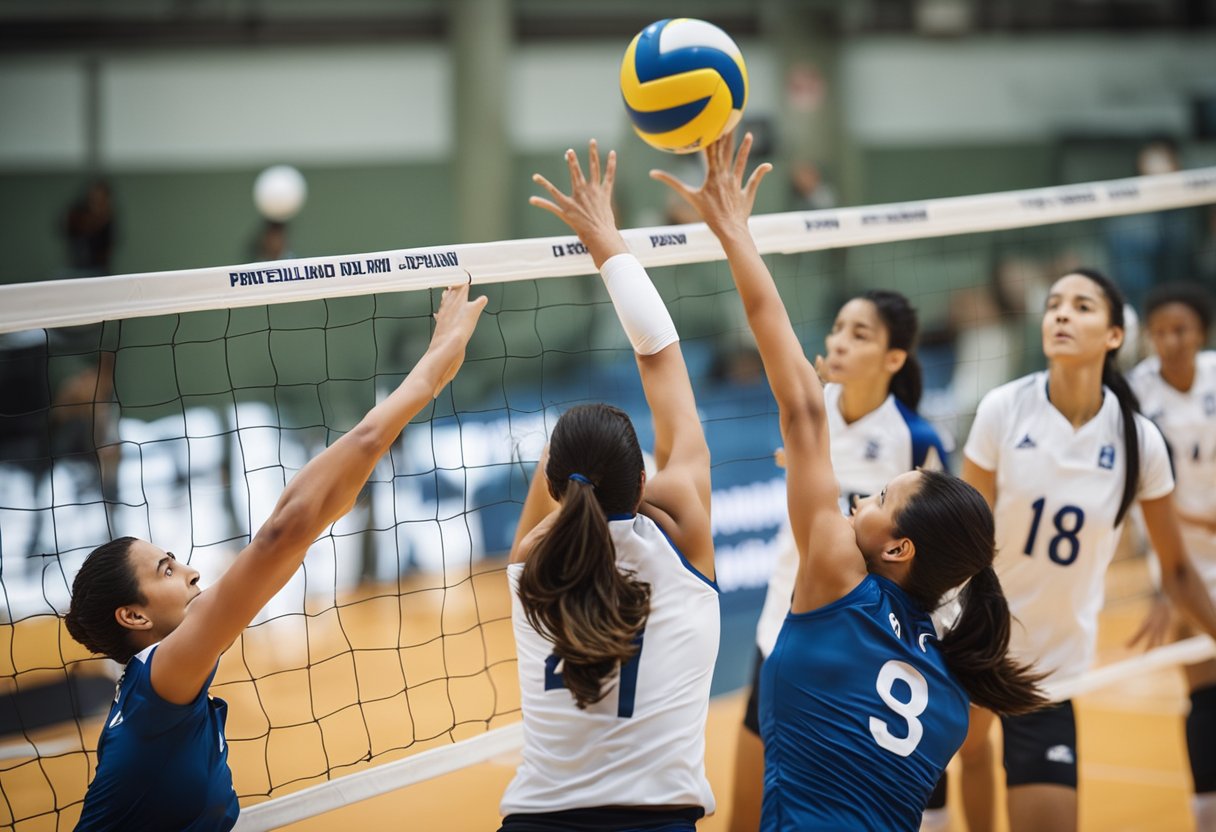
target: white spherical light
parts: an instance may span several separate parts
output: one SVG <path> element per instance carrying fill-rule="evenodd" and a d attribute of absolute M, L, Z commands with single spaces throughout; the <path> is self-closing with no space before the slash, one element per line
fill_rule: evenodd
<path fill-rule="evenodd" d="M 307 186 L 304 178 L 298 170 L 288 165 L 275 165 L 264 170 L 259 174 L 255 182 L 253 191 L 254 201 L 258 210 L 267 220 L 284 222 L 295 216 L 301 208 L 307 195 Z"/>

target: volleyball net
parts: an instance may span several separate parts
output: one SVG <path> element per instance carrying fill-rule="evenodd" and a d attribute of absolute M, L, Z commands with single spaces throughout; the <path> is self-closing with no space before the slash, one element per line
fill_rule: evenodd
<path fill-rule="evenodd" d="M 265 519 L 288 478 L 400 382 L 426 347 L 439 287 L 469 280 L 491 299 L 457 380 L 407 430 L 376 470 L 353 511 L 318 538 L 296 577 L 263 611 L 223 659 L 211 692 L 229 701 L 229 758 L 247 829 L 272 828 L 502 753 L 519 745 L 519 698 L 503 562 L 532 472 L 556 416 L 576 402 L 609 401 L 631 413 L 644 448 L 653 437 L 631 351 L 586 251 L 572 235 L 0 287 L 0 783 L 0 824 L 22 829 L 69 828 L 78 816 L 118 669 L 72 643 L 61 623 L 74 573 L 91 548 L 120 535 L 141 536 L 200 568 L 204 585 L 215 579 Z M 751 223 L 808 354 L 819 353 L 838 304 L 865 288 L 889 287 L 906 293 L 920 310 L 926 394 L 920 410 L 961 448 L 974 407 L 985 391 L 1041 364 L 1037 323 L 1049 279 L 1076 265 L 1096 265 L 1130 282 L 1169 222 L 1189 222 L 1187 209 L 1216 203 L 1216 167 L 1151 177 L 920 202 L 756 216 Z M 776 412 L 717 241 L 703 224 L 626 230 L 626 241 L 650 271 L 678 326 L 713 458 L 713 521 L 725 627 L 715 691 L 743 685 L 751 659 L 753 630 L 785 512 L 783 476 L 771 458 L 780 441 Z M 1133 658 L 1118 674 L 1212 656 L 1211 641 L 1199 639 Z"/>

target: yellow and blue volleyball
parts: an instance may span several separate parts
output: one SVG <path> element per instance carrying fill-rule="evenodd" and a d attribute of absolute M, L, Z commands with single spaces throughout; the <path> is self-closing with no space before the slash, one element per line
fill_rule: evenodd
<path fill-rule="evenodd" d="M 631 42 L 625 54 L 620 71 L 620 84 L 627 111 L 639 136 L 654 148 L 675 153 L 691 153 L 709 145 L 738 125 L 747 100 L 748 78 L 741 52 L 731 38 L 717 26 L 697 19 L 677 18 L 657 21 L 644 28 Z"/>

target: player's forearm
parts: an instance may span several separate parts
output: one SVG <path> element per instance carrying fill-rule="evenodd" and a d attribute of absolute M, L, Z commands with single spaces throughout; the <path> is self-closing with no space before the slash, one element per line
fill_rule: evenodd
<path fill-rule="evenodd" d="M 771 275 L 761 257 L 747 228 L 743 225 L 715 230 L 723 246 L 752 331 L 755 337 L 773 394 L 783 412 L 813 416 L 823 410 L 823 391 L 813 367 L 805 356 Z"/>
<path fill-rule="evenodd" d="M 622 236 L 616 227 L 609 228 L 597 228 L 583 232 L 580 236 L 580 240 L 586 246 L 596 268 L 601 268 L 604 262 L 617 254 L 627 253 L 629 250 Z"/>
<path fill-rule="evenodd" d="M 1216 519 L 1198 514 L 1187 512 L 1179 508 L 1175 508 L 1179 519 L 1188 525 L 1195 526 L 1205 529 L 1209 532 L 1216 532 Z"/>
<path fill-rule="evenodd" d="M 376 406 L 351 430 L 305 465 L 285 488 L 267 525 L 276 525 L 280 536 L 291 536 L 285 547 L 290 549 L 292 541 L 310 543 L 327 526 L 349 511 L 377 464 L 411 419 L 431 401 L 432 392 L 439 383 L 445 364 L 450 364 L 455 354 L 449 349 L 432 349 L 427 352 L 397 389 Z"/>
<path fill-rule="evenodd" d="M 1216 639 L 1216 606 L 1206 586 L 1188 559 L 1184 557 L 1171 570 L 1163 570 L 1162 587 L 1175 606 L 1185 611 L 1194 623 Z"/>
<path fill-rule="evenodd" d="M 550 513 L 559 506 L 549 492 L 547 475 L 546 471 L 547 467 L 549 446 L 546 444 L 534 471 L 519 519 L 511 550 L 516 551 L 525 537 Z"/>

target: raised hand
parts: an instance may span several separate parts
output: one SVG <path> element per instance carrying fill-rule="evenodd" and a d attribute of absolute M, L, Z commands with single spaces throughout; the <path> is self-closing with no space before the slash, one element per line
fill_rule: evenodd
<path fill-rule="evenodd" d="M 571 191 L 568 196 L 538 172 L 531 179 L 549 193 L 552 199 L 534 196 L 529 199 L 530 204 L 544 209 L 557 216 L 575 232 L 591 254 L 597 268 L 612 255 L 628 250 L 617 228 L 611 202 L 616 168 L 616 151 L 610 151 L 601 176 L 599 149 L 593 138 L 589 144 L 588 173 L 584 175 L 576 153 L 573 149 L 566 150 L 565 157 L 570 171 Z"/>
<path fill-rule="evenodd" d="M 448 287 L 443 294 L 438 311 L 434 313 L 436 324 L 427 352 L 441 356 L 447 363 L 438 383 L 431 393 L 436 398 L 442 390 L 454 377 L 464 361 L 466 349 L 480 315 L 487 302 L 487 296 L 481 296 L 469 301 L 469 283 Z"/>
<path fill-rule="evenodd" d="M 728 231 L 746 230 L 747 220 L 751 213 L 760 182 L 773 169 L 770 163 L 761 164 L 752 173 L 745 185 L 743 179 L 754 138 L 749 131 L 744 137 L 736 155 L 733 132 L 725 136 L 704 150 L 708 166 L 705 181 L 695 190 L 664 170 L 651 170 L 650 177 L 667 185 L 696 210 L 712 231 L 720 237 Z"/>

